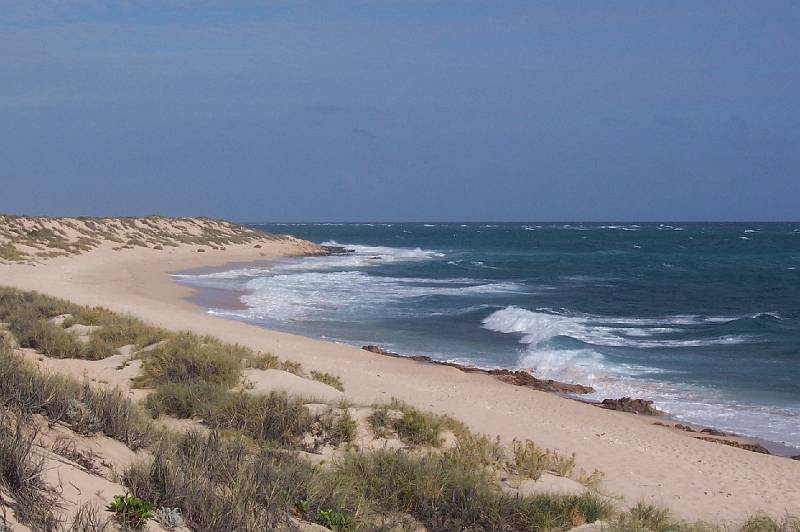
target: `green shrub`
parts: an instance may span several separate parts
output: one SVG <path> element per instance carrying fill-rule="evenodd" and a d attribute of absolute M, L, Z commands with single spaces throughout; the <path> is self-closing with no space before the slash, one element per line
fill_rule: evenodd
<path fill-rule="evenodd" d="M 24 260 L 26 257 L 26 255 L 22 253 L 10 242 L 0 243 L 0 259 L 11 262 L 16 262 Z"/>
<path fill-rule="evenodd" d="M 225 401 L 227 389 L 222 385 L 205 381 L 196 381 L 187 383 L 167 383 L 161 385 L 145 399 L 145 405 L 155 417 L 161 414 L 170 414 L 180 418 L 205 417 L 213 410 L 220 407 Z"/>
<path fill-rule="evenodd" d="M 332 509 L 321 509 L 317 511 L 316 522 L 334 531 L 350 532 L 356 528 L 352 517 L 345 513 Z"/>
<path fill-rule="evenodd" d="M 166 383 L 186 383 L 199 380 L 230 386 L 234 385 L 238 382 L 241 371 L 241 360 L 248 354 L 248 350 L 238 345 L 226 344 L 210 337 L 201 337 L 187 332 L 175 335 L 143 357 L 143 374 L 137 381 L 138 386 L 153 386 Z"/>
<path fill-rule="evenodd" d="M 143 528 L 146 523 L 154 514 L 154 505 L 148 501 L 137 498 L 131 495 L 116 495 L 106 509 L 110 512 L 114 513 L 118 521 L 126 527 L 137 530 Z"/>
<path fill-rule="evenodd" d="M 236 530 L 272 530 L 285 521 L 290 512 L 289 503 L 292 494 L 301 490 L 289 483 L 311 475 L 310 469 L 294 459 L 291 466 L 284 469 L 283 462 L 261 455 L 245 441 L 237 438 L 223 438 L 216 432 L 206 437 L 192 431 L 178 437 L 176 441 L 164 441 L 153 450 L 153 459 L 135 463 L 124 472 L 123 481 L 135 495 L 153 501 L 158 506 L 178 508 L 190 529 L 217 532 Z"/>
<path fill-rule="evenodd" d="M 167 338 L 170 334 L 163 329 L 148 325 L 134 317 L 112 313 L 104 309 L 90 309 L 101 311 L 97 325 L 102 327 L 92 335 L 112 345 L 114 349 L 127 345 L 135 345 L 139 347 L 146 347 Z M 77 317 L 81 324 L 93 324 L 82 321 L 82 311 Z"/>
<path fill-rule="evenodd" d="M 280 369 L 287 372 L 295 374 L 299 376 L 304 376 L 304 372 L 300 363 L 293 361 L 285 360 L 280 362 Z"/>

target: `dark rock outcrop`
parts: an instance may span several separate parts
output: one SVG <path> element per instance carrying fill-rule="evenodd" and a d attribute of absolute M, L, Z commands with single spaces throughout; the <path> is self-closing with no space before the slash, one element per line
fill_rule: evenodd
<path fill-rule="evenodd" d="M 328 255 L 326 256 L 335 255 L 344 255 L 353 253 L 356 251 L 353 249 L 349 249 L 342 246 L 321 246 L 323 251 L 322 255 Z"/>
<path fill-rule="evenodd" d="M 496 376 L 501 381 L 519 386 L 527 386 L 538 390 L 559 393 L 569 393 L 586 394 L 591 393 L 595 390 L 588 386 L 577 384 L 566 383 L 549 379 L 540 379 L 525 371 L 515 371 L 504 369 L 498 370 L 489 370 L 488 374 Z"/>
<path fill-rule="evenodd" d="M 605 399 L 599 404 L 603 408 L 637 414 L 657 416 L 664 413 L 653 406 L 653 400 L 635 399 L 628 397 L 623 397 L 619 399 Z"/>
<path fill-rule="evenodd" d="M 736 434 L 723 431 L 712 428 L 704 428 L 699 432 L 713 436 L 718 436 L 725 437 L 736 436 Z"/>
<path fill-rule="evenodd" d="M 706 436 L 698 436 L 697 439 L 710 442 L 718 443 L 746 450 L 763 454 L 771 454 L 766 448 L 759 444 L 755 443 L 745 443 L 732 440 L 728 440 Z"/>
<path fill-rule="evenodd" d="M 385 350 L 375 345 L 366 345 L 361 348 L 372 353 L 390 357 L 410 359 L 419 362 L 452 367 L 464 372 L 481 373 L 493 376 L 506 383 L 518 386 L 524 386 L 543 391 L 559 393 L 570 393 L 585 394 L 594 392 L 593 388 L 578 384 L 565 383 L 549 379 L 540 379 L 525 371 L 514 371 L 505 369 L 487 370 L 455 363 L 435 360 L 430 357 L 422 355 L 412 355 L 406 356 L 393 352 Z"/>

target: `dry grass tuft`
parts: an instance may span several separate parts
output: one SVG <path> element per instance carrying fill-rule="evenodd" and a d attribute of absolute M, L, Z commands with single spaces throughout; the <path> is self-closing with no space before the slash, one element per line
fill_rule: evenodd
<path fill-rule="evenodd" d="M 23 415 L 3 409 L 0 413 L 0 487 L 14 498 L 13 509 L 18 520 L 36 530 L 54 530 L 59 524 L 51 510 L 54 506 L 56 499 L 55 495 L 44 483 L 41 478 L 43 470 L 43 459 L 35 455 L 33 451 L 37 433 L 36 429 Z"/>
<path fill-rule="evenodd" d="M 514 439 L 512 448 L 513 454 L 513 461 L 510 465 L 515 472 L 533 480 L 538 480 L 545 471 L 555 473 L 561 476 L 568 477 L 575 468 L 575 455 L 565 457 L 551 450 L 538 447 L 531 440 L 519 441 Z"/>
<path fill-rule="evenodd" d="M 389 403 L 377 406 L 367 419 L 376 437 L 384 437 L 389 433 L 393 432 L 404 442 L 412 444 L 439 447 L 442 443 L 442 431 L 449 430 L 457 434 L 466 432 L 464 425 L 451 417 L 424 412 L 396 399 L 392 399 Z"/>
<path fill-rule="evenodd" d="M 342 392 L 344 391 L 344 387 L 342 382 L 340 378 L 331 374 L 312 370 L 310 374 L 313 379 L 328 385 Z"/>

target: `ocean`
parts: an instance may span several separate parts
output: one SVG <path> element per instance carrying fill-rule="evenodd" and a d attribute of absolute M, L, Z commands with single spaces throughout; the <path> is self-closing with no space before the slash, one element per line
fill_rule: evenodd
<path fill-rule="evenodd" d="M 176 274 L 176 279 L 197 287 L 241 291 L 240 304 L 210 308 L 208 312 L 273 328 L 357 345 L 374 344 L 404 354 L 416 354 L 488 368 L 530 369 L 537 376 L 590 385 L 597 390 L 589 399 L 630 396 L 650 399 L 676 419 L 731 431 L 800 448 L 800 223 L 641 223 L 637 224 L 533 223 L 379 223 L 373 224 L 250 224 L 255 228 L 354 250 L 352 254 L 285 259 L 265 264 L 242 265 L 198 273 Z"/>

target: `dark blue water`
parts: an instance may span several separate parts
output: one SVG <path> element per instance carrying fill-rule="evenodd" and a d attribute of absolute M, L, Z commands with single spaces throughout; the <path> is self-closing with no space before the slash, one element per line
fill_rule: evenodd
<path fill-rule="evenodd" d="M 596 398 L 631 395 L 655 399 L 658 405 L 678 418 L 800 446 L 800 224 L 529 224 L 437 224 L 255 225 L 258 229 L 289 234 L 317 242 L 353 247 L 355 255 L 291 259 L 268 266 L 184 277 L 193 284 L 244 289 L 246 310 L 216 309 L 220 313 L 291 331 L 358 344 L 377 343 L 402 353 L 417 353 L 489 367 L 531 368 L 540 375 L 593 385 L 598 391 Z"/>

